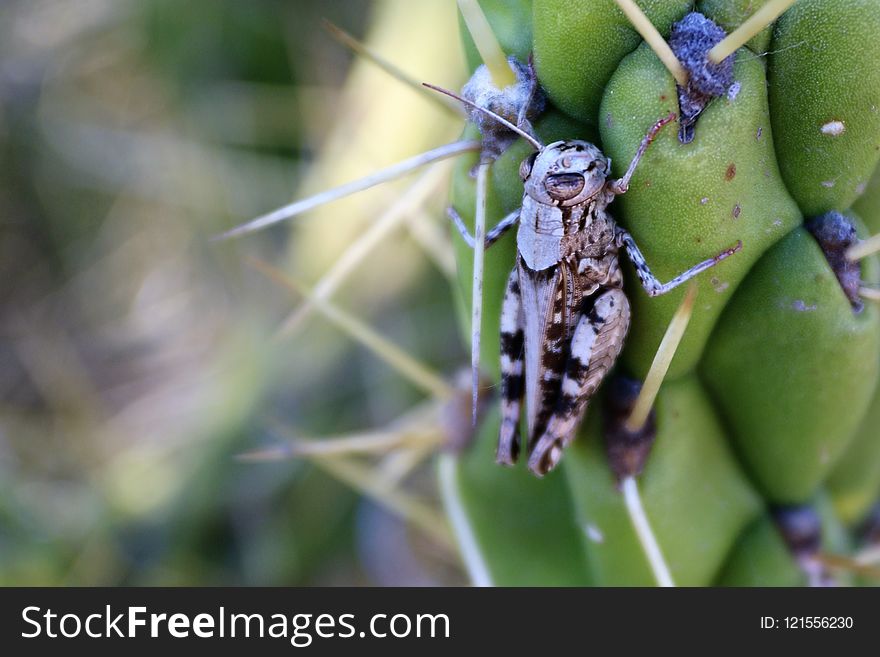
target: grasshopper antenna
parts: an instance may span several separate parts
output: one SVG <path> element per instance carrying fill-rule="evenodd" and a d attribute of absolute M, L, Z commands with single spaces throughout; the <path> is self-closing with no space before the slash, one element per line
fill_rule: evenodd
<path fill-rule="evenodd" d="M 427 83 L 422 84 L 428 88 L 451 97 L 461 102 L 471 108 L 482 112 L 490 116 L 510 130 L 516 133 L 527 141 L 537 150 L 542 150 L 545 146 L 533 136 L 499 115 L 492 111 L 460 96 L 449 90 Z"/>

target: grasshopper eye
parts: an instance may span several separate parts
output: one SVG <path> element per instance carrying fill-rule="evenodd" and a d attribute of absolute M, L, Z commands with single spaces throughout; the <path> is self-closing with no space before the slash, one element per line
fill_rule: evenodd
<path fill-rule="evenodd" d="M 522 180 L 524 181 L 528 178 L 531 173 L 534 164 L 538 156 L 538 152 L 533 152 L 535 153 L 530 154 L 527 158 L 523 160 L 520 166 L 519 174 Z"/>
<path fill-rule="evenodd" d="M 583 189 L 585 185 L 585 179 L 581 174 L 573 173 L 562 173 L 548 176 L 545 181 L 545 188 L 550 197 L 556 200 L 563 201 L 571 199 L 577 196 Z"/>

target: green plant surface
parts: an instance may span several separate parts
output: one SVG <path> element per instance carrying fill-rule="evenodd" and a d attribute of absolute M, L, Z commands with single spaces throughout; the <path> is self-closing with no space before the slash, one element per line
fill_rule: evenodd
<path fill-rule="evenodd" d="M 763 252 L 800 222 L 800 214 L 779 177 L 770 131 L 763 66 L 758 60 L 741 58 L 735 68 L 735 77 L 740 87 L 736 96 L 714 100 L 698 121 L 694 142 L 680 144 L 675 124 L 660 133 L 638 167 L 628 192 L 617 200 L 611 210 L 632 234 L 656 276 L 665 281 L 701 261 L 742 241 L 742 251 L 698 278 L 699 296 L 688 330 L 669 370 L 672 379 L 694 368 L 726 302 Z M 648 128 L 661 117 L 679 109 L 674 80 L 645 44 L 623 60 L 607 86 L 601 110 L 602 144 L 606 154 L 612 158 L 615 174 L 623 174 Z M 682 290 L 651 299 L 634 283 L 628 289 L 633 306 L 633 323 L 623 359 L 636 376 L 644 376 L 669 322 L 684 294 Z M 638 281 L 628 267 L 630 283 Z"/>
<path fill-rule="evenodd" d="M 806 584 L 806 577 L 793 558 L 772 519 L 766 516 L 754 522 L 740 537 L 721 573 L 715 583 L 720 586 L 732 586 L 751 587 L 755 586 L 774 587 L 802 586 Z"/>
<path fill-rule="evenodd" d="M 868 411 L 852 443 L 835 467 L 828 479 L 827 487 L 832 497 L 836 509 L 842 519 L 851 526 L 856 525 L 863 520 L 880 496 L 880 386 L 878 386 Z M 880 232 L 880 167 L 874 173 L 864 193 L 853 206 L 853 211 L 866 223 L 865 235 Z"/>
<path fill-rule="evenodd" d="M 734 442 L 764 492 L 775 502 L 798 503 L 808 500 L 850 443 L 865 414 L 876 387 L 880 357 L 880 315 L 875 307 L 868 305 L 862 313 L 855 314 L 814 238 L 801 228 L 786 237 L 760 261 L 727 308 L 700 369 L 731 429 Z"/>
<path fill-rule="evenodd" d="M 605 87 L 623 57 L 634 50 L 642 39 L 613 0 L 534 0 L 533 19 L 535 65 L 541 84 L 557 107 L 582 122 L 597 125 L 599 107 Z M 687 13 L 692 3 L 686 0 L 646 0 L 639 3 L 640 7 L 664 36 L 668 36 L 672 24 Z"/>
<path fill-rule="evenodd" d="M 808 583 L 806 575 L 790 552 L 780 531 L 773 519 L 767 514 L 756 521 L 743 533 L 729 557 L 715 584 L 720 586 L 741 587 L 782 587 L 803 586 Z M 846 555 L 852 549 L 851 540 L 843 524 L 835 513 L 830 498 L 823 490 L 810 501 L 819 517 L 821 528 L 820 553 L 835 555 Z M 832 574 L 834 583 L 840 586 L 849 586 L 855 583 L 850 573 L 836 571 Z"/>
<path fill-rule="evenodd" d="M 652 524 L 676 584 L 686 586 L 706 585 L 711 583 L 740 533 L 760 513 L 761 502 L 740 470 L 707 397 L 693 376 L 664 386 L 657 401 L 657 437 L 648 462 L 639 482 L 646 513 Z M 598 413 L 594 413 L 587 429 L 566 457 L 564 469 L 576 505 L 578 526 L 588 528 L 586 550 L 594 581 L 599 585 L 628 585 L 649 586 L 655 583 L 627 513 L 604 450 Z"/>
<path fill-rule="evenodd" d="M 485 15 L 503 51 L 509 56 L 513 56 L 523 62 L 528 61 L 532 48 L 532 8 L 533 0 L 477 0 Z M 469 71 L 475 70 L 483 61 L 459 11 L 459 29 Z"/>
<path fill-rule="evenodd" d="M 727 32 L 731 32 L 741 25 L 765 4 L 768 0 L 699 0 L 696 4 L 696 10 L 710 18 Z M 769 49 L 773 31 L 773 25 L 768 25 L 745 44 L 749 49 L 757 54 L 762 54 Z"/>
<path fill-rule="evenodd" d="M 873 64 L 880 58 L 880 4 L 872 0 L 800 0 L 778 20 L 768 63 L 769 94 L 775 141 L 783 177 L 805 216 L 815 216 L 830 210 L 846 210 L 863 191 L 880 157 L 880 68 Z"/>
<path fill-rule="evenodd" d="M 573 522 L 574 512 L 563 473 L 558 471 L 540 481 L 522 469 L 504 469 L 494 464 L 494 453 L 499 425 L 499 415 L 496 407 L 484 419 L 474 446 L 457 462 L 452 484 L 453 490 L 444 491 L 448 507 L 452 496 L 464 506 L 482 559 L 486 562 L 493 584 L 503 586 L 582 586 L 590 583 L 586 558 L 581 546 L 581 529 Z"/>
<path fill-rule="evenodd" d="M 880 495 L 880 390 L 874 394 L 867 414 L 849 447 L 836 464 L 827 481 L 827 487 L 833 499 L 837 513 L 848 525 L 855 525 L 864 519 Z"/>
<path fill-rule="evenodd" d="M 838 38 L 831 28 L 859 21 L 849 5 L 803 1 L 801 10 L 764 29 L 735 55 L 733 88 L 710 103 L 697 122 L 692 143 L 680 144 L 676 123 L 661 131 L 637 169 L 629 190 L 609 207 L 613 217 L 633 235 L 658 279 L 665 280 L 741 241 L 743 250 L 697 279 L 698 295 L 690 322 L 656 402 L 658 436 L 639 482 L 646 512 L 677 584 L 802 586 L 806 579 L 763 507 L 813 502 L 823 519 L 823 549 L 846 555 L 853 546 L 847 530 L 877 497 L 880 472 L 875 414 L 880 366 L 880 310 L 869 302 L 855 313 L 818 243 L 802 223 L 831 206 L 845 211 L 855 200 L 868 229 L 854 212 L 847 212 L 863 238 L 880 227 L 880 174 L 874 174 L 875 121 L 865 105 L 880 89 L 871 53 L 851 47 L 853 34 L 865 41 L 862 24 Z M 594 140 L 612 160 L 614 175 L 622 175 L 651 124 L 679 108 L 674 79 L 610 1 L 590 3 L 535 0 L 533 7 L 534 54 L 539 80 L 552 102 L 536 131 L 542 140 L 573 138 Z M 649 585 L 655 582 L 604 454 L 600 390 L 577 439 L 563 459 L 570 518 L 555 514 L 561 503 L 555 472 L 547 489 L 528 486 L 530 504 L 554 509 L 554 523 L 571 525 L 594 584 Z M 634 316 L 618 370 L 644 378 L 684 291 L 649 299 L 628 263 L 623 265 Z M 498 376 L 498 319 L 505 283 L 515 258 L 515 240 L 509 235 L 486 253 L 482 359 L 495 382 Z M 531 148 L 519 141 L 492 166 L 488 225 L 518 207 L 523 189 L 516 170 Z M 857 110 L 829 151 L 806 145 L 803 126 L 825 110 L 830 95 L 846 96 L 845 86 L 860 87 L 842 105 Z M 839 195 L 834 204 L 817 204 L 803 191 L 812 184 L 804 169 L 837 165 L 851 153 L 844 178 L 821 193 Z M 488 522 L 484 494 L 463 505 L 485 545 L 487 562 L 525 559 L 497 543 L 479 523 Z M 471 227 L 473 223 L 473 160 L 460 163 L 453 181 L 453 203 Z M 697 5 L 729 30 L 762 5 L 761 1 L 724 3 L 705 0 Z M 663 34 L 690 8 L 690 3 L 639 3 Z M 459 274 L 456 292 L 462 310 L 470 306 L 472 252 L 456 239 Z M 522 480 L 524 468 L 501 470 L 491 461 L 492 434 L 481 434 L 482 478 Z M 872 256 L 863 262 L 862 279 L 869 286 L 878 284 L 878 263 Z M 821 44 L 836 51 L 839 62 L 822 67 Z M 879 9 L 856 3 L 870 26 Z M 559 111 L 579 121 L 565 124 Z M 841 61 L 852 70 L 840 76 Z M 861 142 L 848 151 L 849 138 Z"/>
<path fill-rule="evenodd" d="M 880 167 L 876 167 L 870 179 L 863 195 L 857 199 L 853 206 L 853 210 L 864 222 L 870 233 L 873 234 L 880 232 Z"/>

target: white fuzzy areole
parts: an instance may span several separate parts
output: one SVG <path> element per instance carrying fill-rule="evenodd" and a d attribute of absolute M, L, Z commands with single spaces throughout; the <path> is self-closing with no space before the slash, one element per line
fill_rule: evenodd
<path fill-rule="evenodd" d="M 845 132 L 846 128 L 845 124 L 841 121 L 837 120 L 833 120 L 822 125 L 821 130 L 822 134 L 835 137 L 842 135 Z"/>

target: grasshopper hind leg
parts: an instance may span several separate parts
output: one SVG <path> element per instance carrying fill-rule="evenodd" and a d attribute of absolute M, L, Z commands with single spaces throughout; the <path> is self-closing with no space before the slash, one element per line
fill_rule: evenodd
<path fill-rule="evenodd" d="M 496 459 L 499 464 L 512 465 L 516 463 L 520 450 L 519 420 L 521 403 L 524 389 L 524 369 L 523 354 L 524 332 L 518 272 L 515 267 L 508 280 L 501 315 L 501 420 Z"/>
<path fill-rule="evenodd" d="M 630 321 L 630 304 L 622 289 L 613 288 L 600 293 L 597 297 L 587 299 L 571 338 L 569 353 L 556 407 L 530 455 L 528 467 L 536 474 L 542 476 L 554 468 L 561 458 L 563 449 L 573 440 L 577 428 L 585 413 L 589 401 L 614 364 L 622 348 Z"/>

